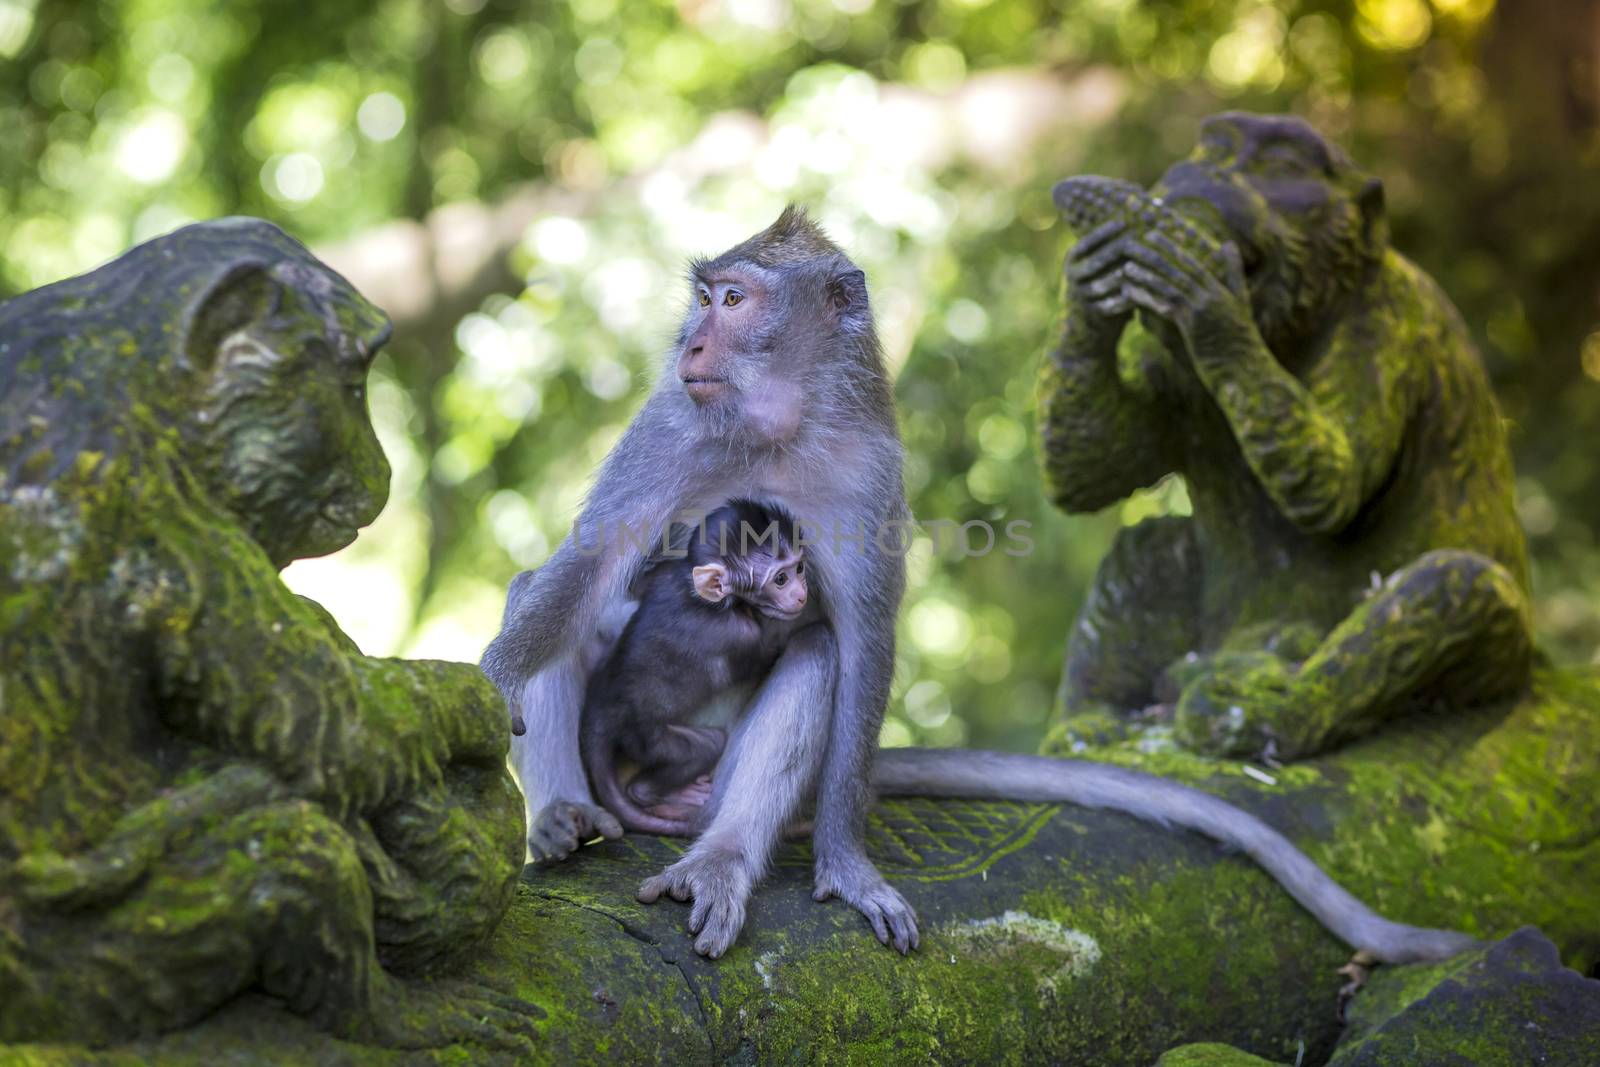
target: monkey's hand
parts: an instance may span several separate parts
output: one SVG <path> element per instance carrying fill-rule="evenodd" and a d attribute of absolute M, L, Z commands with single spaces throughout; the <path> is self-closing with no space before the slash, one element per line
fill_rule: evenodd
<path fill-rule="evenodd" d="M 916 912 L 899 892 L 888 884 L 865 855 L 850 857 L 840 857 L 816 863 L 813 899 L 820 902 L 836 896 L 857 909 L 865 916 L 880 944 L 891 945 L 903 955 L 920 945 Z"/>
<path fill-rule="evenodd" d="M 564 860 L 582 844 L 597 837 L 613 840 L 623 837 L 623 827 L 611 813 L 600 807 L 580 802 L 559 800 L 546 805 L 532 819 L 528 834 L 528 848 L 534 862 L 549 863 Z"/>
<path fill-rule="evenodd" d="M 1125 257 L 1121 266 L 1125 298 L 1132 304 L 1174 327 L 1193 360 L 1225 357 L 1243 348 L 1265 350 L 1253 316 L 1240 253 L 1232 242 L 1223 245 L 1220 256 L 1225 268 L 1220 276 L 1205 266 L 1195 254 L 1165 233 L 1149 231 L 1132 240 L 1117 242 L 1116 249 Z"/>

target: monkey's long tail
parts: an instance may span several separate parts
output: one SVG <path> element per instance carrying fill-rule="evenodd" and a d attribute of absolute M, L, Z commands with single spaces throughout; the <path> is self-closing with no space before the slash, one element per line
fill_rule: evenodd
<path fill-rule="evenodd" d="M 618 779 L 615 753 L 609 736 L 598 726 L 604 717 L 592 711 L 585 714 L 580 735 L 581 755 L 591 786 L 600 805 L 610 812 L 628 832 L 649 833 L 671 836 L 693 837 L 699 828 L 692 821 L 668 819 L 646 812 L 632 801 Z"/>
<path fill-rule="evenodd" d="M 1480 943 L 1459 932 L 1411 926 L 1386 920 L 1346 891 L 1283 835 L 1258 818 L 1208 793 L 1146 773 L 1096 762 L 987 751 L 893 748 L 878 751 L 873 781 L 875 792 L 881 795 L 952 796 L 1066 803 L 1118 811 L 1155 823 L 1189 828 L 1246 853 L 1280 883 L 1301 905 L 1344 942 L 1389 963 L 1445 959 Z"/>

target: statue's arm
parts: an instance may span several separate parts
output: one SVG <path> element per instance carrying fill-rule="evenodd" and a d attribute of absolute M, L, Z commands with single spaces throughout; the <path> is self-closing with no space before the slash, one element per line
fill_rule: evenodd
<path fill-rule="evenodd" d="M 1281 365 L 1253 326 L 1214 331 L 1197 329 L 1190 351 L 1197 372 L 1226 418 L 1250 468 L 1283 515 L 1307 533 L 1334 534 L 1350 523 L 1392 469 L 1411 415 L 1406 370 L 1418 360 L 1414 353 L 1384 342 L 1385 334 L 1361 316 L 1340 326 L 1302 382 Z"/>
<path fill-rule="evenodd" d="M 147 631 L 155 641 L 162 715 L 173 729 L 230 753 L 255 757 L 302 792 L 343 811 L 370 811 L 439 777 L 444 764 L 458 760 L 498 766 L 509 744 L 503 700 L 479 671 L 466 664 L 374 658 L 361 655 L 320 606 L 289 591 L 253 543 L 231 535 L 201 536 L 176 535 L 167 542 L 166 592 Z"/>
<path fill-rule="evenodd" d="M 1162 455 L 1158 419 L 1149 400 L 1127 385 L 1119 373 L 1119 348 L 1123 365 L 1144 366 L 1156 357 L 1157 342 L 1132 321 L 1105 321 L 1069 299 L 1063 318 L 1060 343 L 1046 356 L 1039 378 L 1038 398 L 1043 470 L 1047 489 L 1053 501 L 1070 512 L 1096 511 L 1156 481 L 1173 468 Z"/>
<path fill-rule="evenodd" d="M 1363 305 L 1359 294 L 1330 337 L 1323 340 L 1303 381 L 1290 372 L 1269 348 L 1254 320 L 1250 297 L 1236 251 L 1231 253 L 1229 277 L 1218 277 L 1189 252 L 1161 234 L 1147 234 L 1142 245 L 1129 245 L 1125 271 L 1134 304 L 1168 321 L 1177 331 L 1195 372 L 1226 419 L 1249 467 L 1279 510 L 1291 522 L 1308 533 L 1335 534 L 1349 524 L 1392 469 L 1412 414 L 1416 372 L 1426 359 L 1395 334 L 1393 309 Z"/>

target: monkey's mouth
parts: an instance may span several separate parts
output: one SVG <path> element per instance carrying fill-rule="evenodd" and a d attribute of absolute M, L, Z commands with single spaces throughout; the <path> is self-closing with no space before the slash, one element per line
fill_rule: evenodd
<path fill-rule="evenodd" d="M 689 398 L 699 402 L 714 400 L 728 390 L 729 384 L 726 379 L 695 377 L 680 379 Z"/>
<path fill-rule="evenodd" d="M 799 617 L 804 611 L 803 607 L 787 611 L 769 605 L 761 608 L 762 614 L 780 621 L 790 621 Z"/>

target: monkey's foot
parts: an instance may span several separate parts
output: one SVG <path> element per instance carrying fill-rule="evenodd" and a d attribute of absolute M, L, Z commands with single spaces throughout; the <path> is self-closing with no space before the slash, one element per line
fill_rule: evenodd
<path fill-rule="evenodd" d="M 1185 687 L 1178 703 L 1174 730 L 1179 742 L 1190 750 L 1215 756 L 1251 756 L 1263 752 L 1271 742 L 1282 748 L 1280 729 L 1290 711 L 1288 697 L 1292 674 L 1286 662 L 1268 653 L 1222 653 L 1213 658 L 1210 669 Z"/>
<path fill-rule="evenodd" d="M 860 854 L 839 858 L 818 858 L 815 871 L 813 899 L 820 902 L 835 896 L 854 907 L 864 915 L 880 943 L 892 946 L 903 955 L 920 944 L 916 912 L 899 892 L 887 883 L 866 857 Z"/>
<path fill-rule="evenodd" d="M 1347 977 L 1349 981 L 1339 990 L 1338 999 L 1337 1018 L 1341 1023 L 1345 1022 L 1345 1015 L 1348 1004 L 1365 984 L 1372 970 L 1381 962 L 1371 953 L 1364 949 L 1357 951 L 1346 965 L 1335 972 Z"/>
<path fill-rule="evenodd" d="M 553 862 L 565 859 L 583 843 L 598 836 L 613 840 L 623 836 L 623 827 L 611 813 L 595 805 L 569 801 L 556 801 L 541 809 L 530 821 L 528 836 L 528 850 L 535 862 Z"/>
<path fill-rule="evenodd" d="M 718 959 L 734 943 L 745 921 L 746 906 L 754 880 L 750 866 L 741 854 L 733 850 L 697 846 L 681 859 L 641 885 L 636 896 L 641 903 L 652 904 L 664 894 L 680 902 L 692 902 L 688 925 L 690 933 L 698 935 L 694 943 L 696 953 Z"/>
<path fill-rule="evenodd" d="M 412 1049 L 436 1049 L 467 1044 L 529 1056 L 537 1052 L 538 1024 L 547 1014 L 539 1006 L 475 983 L 460 981 L 404 983 L 386 977 L 374 986 L 371 1008 L 356 1020 L 333 1028 L 351 1039 L 395 1048 Z"/>

